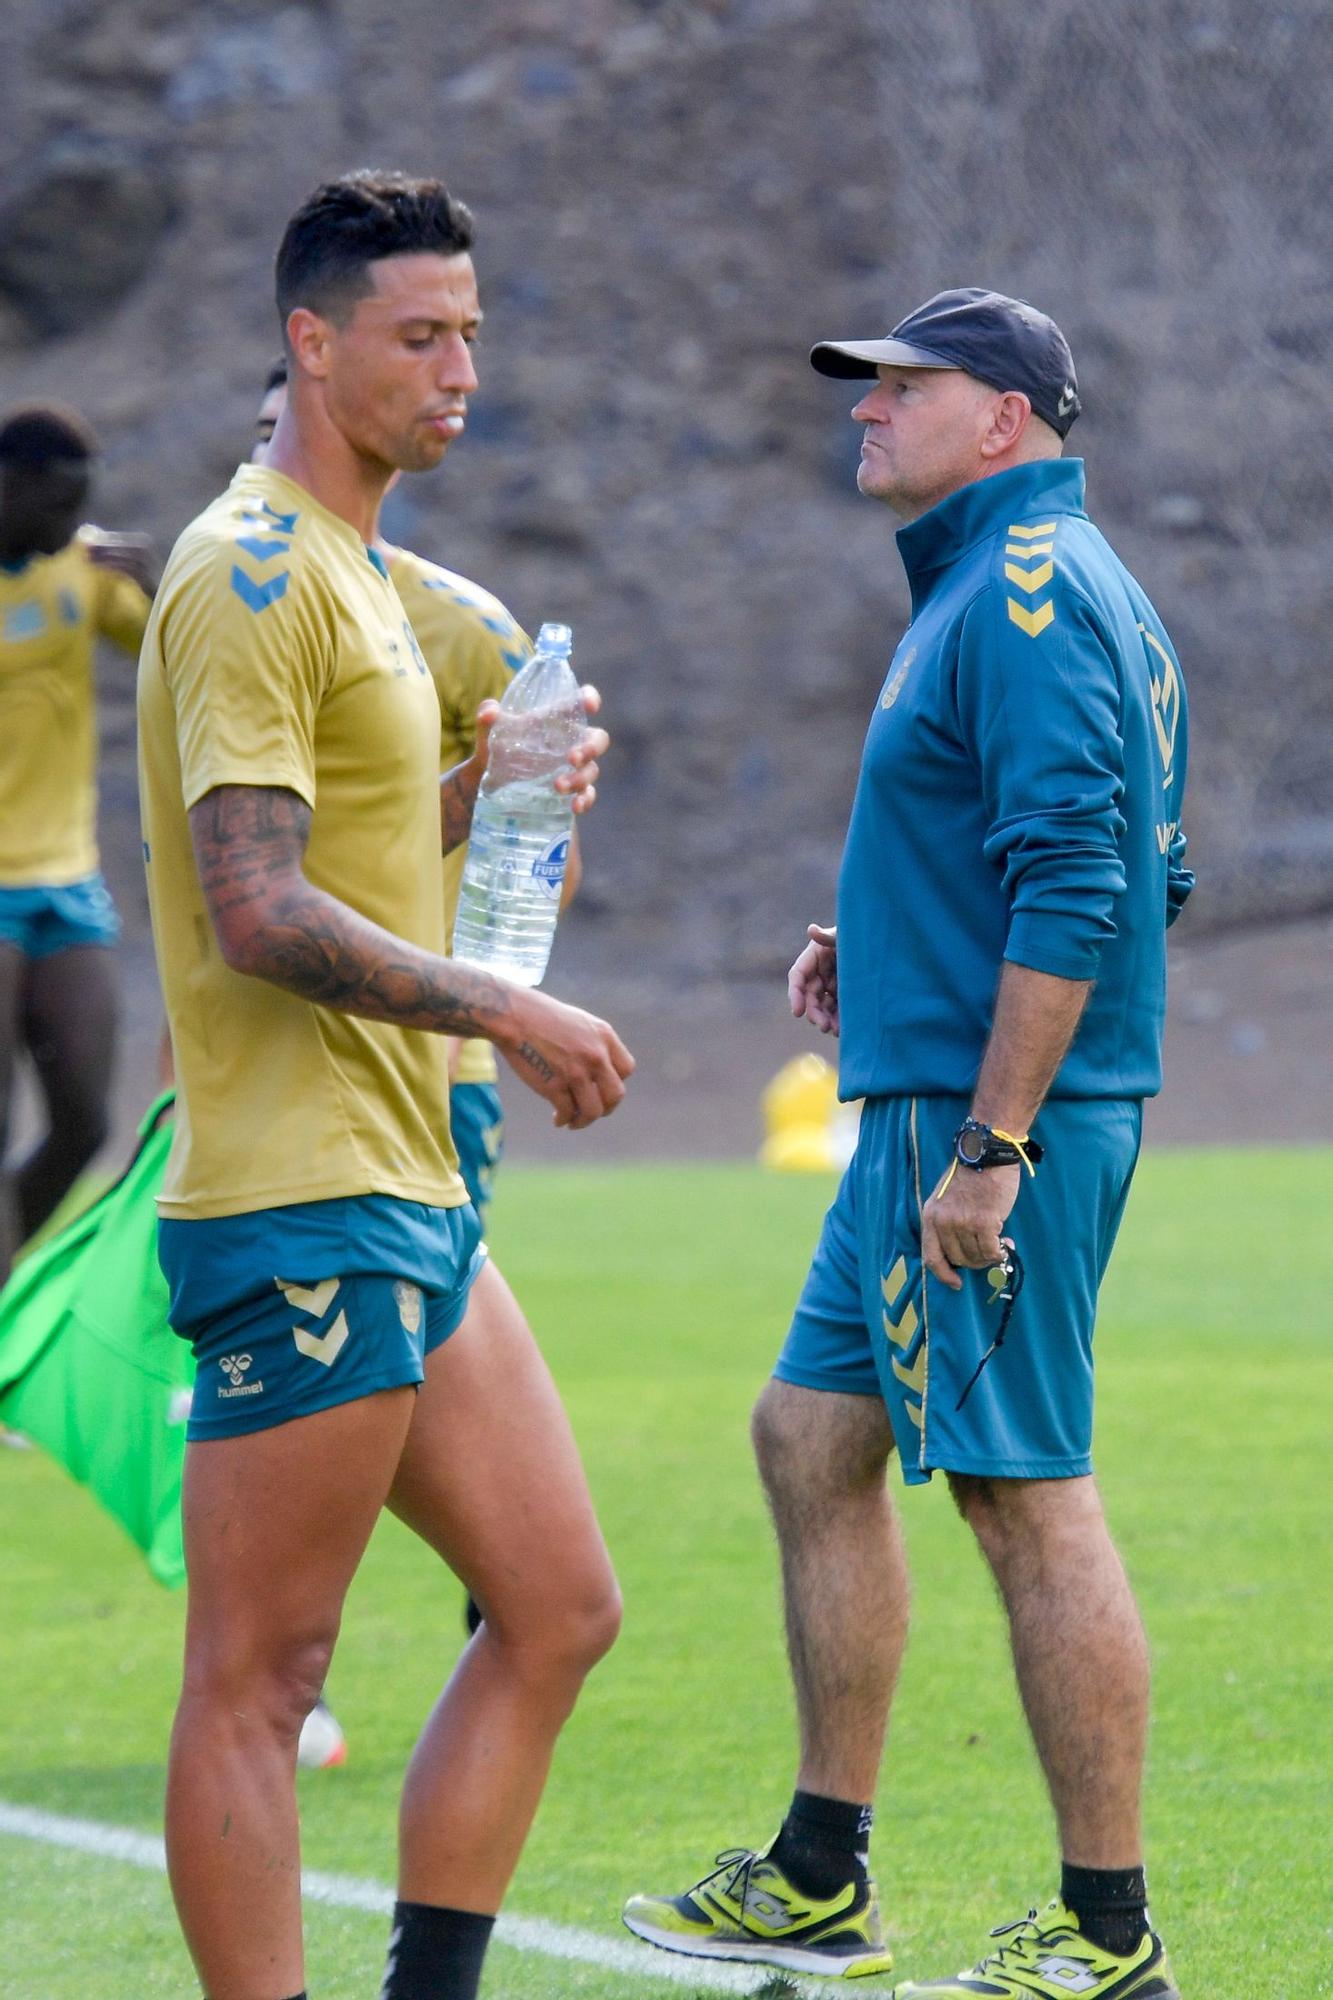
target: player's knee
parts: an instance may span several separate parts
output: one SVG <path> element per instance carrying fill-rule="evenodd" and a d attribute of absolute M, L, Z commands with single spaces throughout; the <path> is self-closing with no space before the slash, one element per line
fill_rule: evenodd
<path fill-rule="evenodd" d="M 312 1639 L 286 1650 L 270 1667 L 267 1691 L 269 1714 L 274 1727 L 284 1737 L 297 1735 L 321 1694 L 328 1674 L 332 1656 L 332 1640 Z"/>
<path fill-rule="evenodd" d="M 608 1568 L 606 1575 L 570 1597 L 553 1626 L 548 1641 L 554 1654 L 579 1676 L 587 1673 L 610 1651 L 620 1632 L 623 1613 L 622 1597 L 614 1575 Z"/>
<path fill-rule="evenodd" d="M 609 1653 L 619 1636 L 623 1620 L 623 1601 L 617 1582 L 612 1574 L 594 1597 L 580 1607 L 574 1628 L 575 1656 L 584 1671 L 588 1671 Z"/>
<path fill-rule="evenodd" d="M 758 1468 L 769 1501 L 780 1522 L 794 1510 L 823 1509 L 882 1484 L 892 1447 L 892 1434 L 883 1404 L 877 1398 L 841 1396 L 803 1389 L 774 1378 L 767 1383 L 753 1408 L 750 1432 Z"/>
<path fill-rule="evenodd" d="M 751 1442 L 760 1476 L 766 1491 L 771 1495 L 785 1491 L 799 1476 L 801 1468 L 798 1431 L 788 1399 L 782 1393 L 782 1385 L 770 1379 L 754 1404 L 750 1425 Z"/>
<path fill-rule="evenodd" d="M 193 1647 L 187 1657 L 184 1684 L 185 1699 L 252 1721 L 282 1739 L 295 1739 L 324 1687 L 332 1657 L 334 1634 L 319 1632 L 271 1639 L 266 1643 L 231 1645 L 224 1642 Z"/>
<path fill-rule="evenodd" d="M 612 1649 L 621 1628 L 623 1608 L 618 1584 L 608 1565 L 605 1573 L 565 1592 L 558 1600 L 529 1598 L 519 1607 L 500 1606 L 493 1612 L 483 1603 L 483 1620 L 494 1640 L 508 1651 L 517 1669 L 548 1683 L 553 1677 L 576 1684 Z"/>

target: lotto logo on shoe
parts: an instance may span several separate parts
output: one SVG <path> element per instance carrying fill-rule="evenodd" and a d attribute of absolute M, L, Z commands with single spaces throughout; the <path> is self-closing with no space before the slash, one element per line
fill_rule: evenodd
<path fill-rule="evenodd" d="M 257 1395 L 263 1392 L 263 1380 L 248 1384 L 244 1377 L 253 1364 L 252 1356 L 248 1353 L 229 1355 L 220 1359 L 219 1366 L 231 1385 L 218 1390 L 219 1398 L 228 1399 L 243 1396 Z"/>
<path fill-rule="evenodd" d="M 553 899 L 559 896 L 566 871 L 570 838 L 566 835 L 561 837 L 534 859 L 531 869 L 533 880 Z"/>
<path fill-rule="evenodd" d="M 1063 1957 L 1049 1956 L 1039 1961 L 1036 1968 L 1040 1974 L 1071 1994 L 1094 1991 L 1098 1984 L 1098 1979 L 1087 1966 Z"/>

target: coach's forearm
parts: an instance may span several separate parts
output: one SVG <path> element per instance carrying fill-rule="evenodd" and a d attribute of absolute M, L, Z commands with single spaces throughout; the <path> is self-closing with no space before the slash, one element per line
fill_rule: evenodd
<path fill-rule="evenodd" d="M 1071 1044 L 1093 984 L 1090 980 L 1069 980 L 1006 961 L 1002 969 L 991 1032 L 973 1097 L 972 1116 L 995 1129 L 1018 1135 L 1027 1133 Z"/>
<path fill-rule="evenodd" d="M 273 893 L 244 940 L 226 953 L 233 970 L 267 981 L 307 1001 L 369 1019 L 432 1032 L 484 1038 L 507 1044 L 522 1035 L 514 1016 L 522 996 L 515 988 L 476 968 L 438 957 L 388 932 L 302 877 Z"/>

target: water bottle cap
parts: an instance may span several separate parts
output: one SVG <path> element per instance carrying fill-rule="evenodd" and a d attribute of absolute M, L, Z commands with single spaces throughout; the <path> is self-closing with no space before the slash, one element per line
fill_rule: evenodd
<path fill-rule="evenodd" d="M 572 647 L 572 629 L 566 624 L 554 622 L 542 624 L 539 631 L 536 650 L 541 653 L 554 654 L 568 654 Z"/>

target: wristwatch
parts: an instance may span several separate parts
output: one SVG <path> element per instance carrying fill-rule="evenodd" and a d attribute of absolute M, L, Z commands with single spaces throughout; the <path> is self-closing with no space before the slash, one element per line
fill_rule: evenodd
<path fill-rule="evenodd" d="M 954 1137 L 954 1152 L 959 1165 L 975 1171 L 1010 1165 L 1025 1165 L 1031 1173 L 1044 1157 L 1044 1147 L 1026 1135 L 1020 1138 L 993 1128 L 969 1116 L 958 1129 Z"/>

